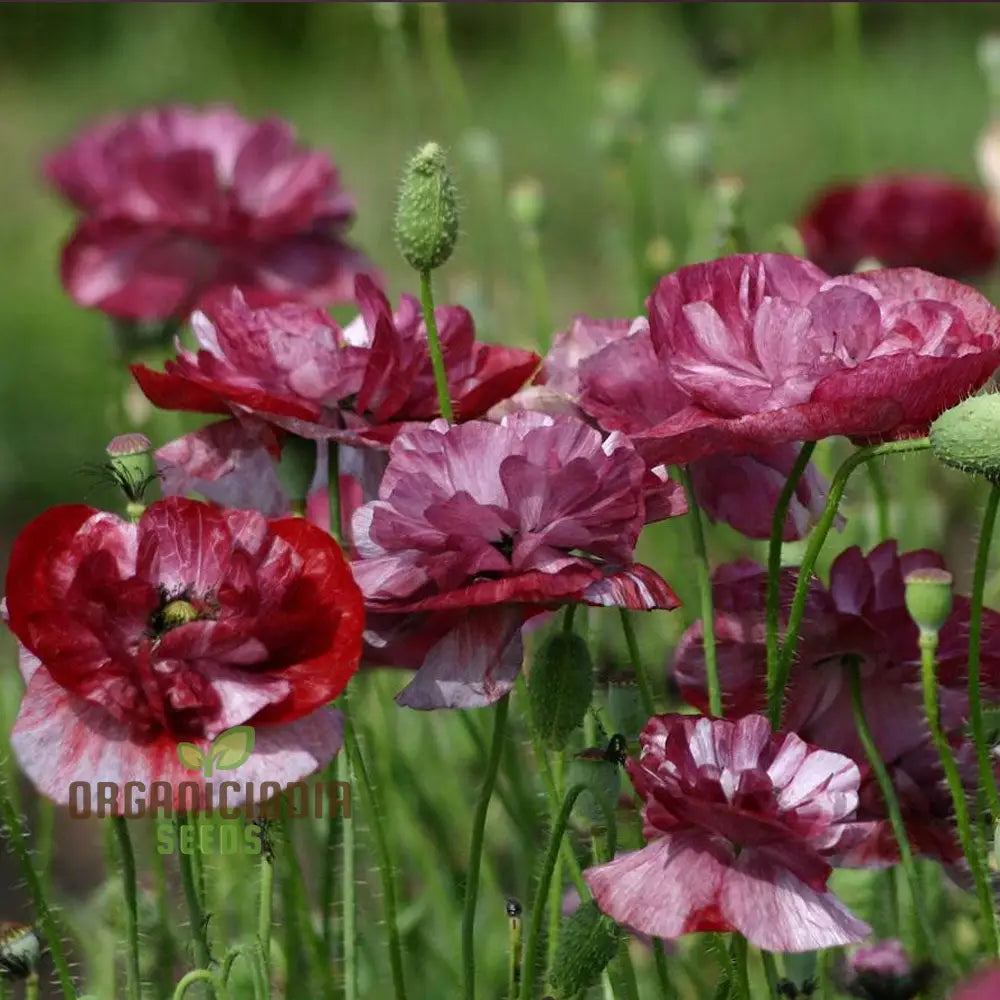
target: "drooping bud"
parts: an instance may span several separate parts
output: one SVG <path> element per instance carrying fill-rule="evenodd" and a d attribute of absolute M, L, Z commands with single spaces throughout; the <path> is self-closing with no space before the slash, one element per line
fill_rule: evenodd
<path fill-rule="evenodd" d="M 923 633 L 938 633 L 947 621 L 951 613 L 953 600 L 953 577 L 948 571 L 936 568 L 926 568 L 913 571 L 905 577 L 905 603 L 909 615 Z"/>
<path fill-rule="evenodd" d="M 144 511 L 148 488 L 157 481 L 152 445 L 148 437 L 140 433 L 127 433 L 113 438 L 105 448 L 108 459 L 108 468 L 114 481 L 126 498 L 126 515 L 131 519 L 138 519 Z"/>
<path fill-rule="evenodd" d="M 42 944 L 38 935 L 32 927 L 16 923 L 0 923 L 0 979 L 15 980 L 25 979 L 37 972 L 42 953 Z"/>
<path fill-rule="evenodd" d="M 623 934 L 622 928 L 598 909 L 596 902 L 592 899 L 585 902 L 563 922 L 553 963 L 550 982 L 558 1000 L 573 997 L 595 985 L 603 971 L 617 953 Z"/>
<path fill-rule="evenodd" d="M 456 190 L 448 168 L 443 148 L 435 142 L 428 142 L 417 151 L 406 166 L 399 191 L 395 220 L 395 235 L 398 248 L 410 266 L 422 273 L 439 267 L 450 258 L 458 238 L 459 218 Z"/>
<path fill-rule="evenodd" d="M 528 690 L 534 722 L 543 741 L 553 749 L 562 749 L 572 733 L 582 722 L 592 699 L 594 682 L 592 661 L 587 643 L 576 633 L 561 630 L 550 635 L 540 646 L 528 677 Z"/>
<path fill-rule="evenodd" d="M 288 433 L 282 441 L 280 458 L 277 464 L 277 475 L 291 501 L 293 512 L 304 514 L 306 501 L 315 473 L 317 457 L 317 442 Z"/>
<path fill-rule="evenodd" d="M 568 786 L 583 785 L 591 795 L 578 799 L 577 809 L 592 825 L 604 828 L 613 823 L 621 789 L 621 778 L 620 769 L 626 757 L 627 743 L 623 735 L 616 733 L 605 748 L 589 748 L 574 755 L 567 771 Z"/>
<path fill-rule="evenodd" d="M 931 450 L 941 462 L 966 472 L 981 475 L 994 482 L 1000 481 L 1000 394 L 988 393 L 970 398 L 942 414 L 932 424 L 930 430 Z"/>

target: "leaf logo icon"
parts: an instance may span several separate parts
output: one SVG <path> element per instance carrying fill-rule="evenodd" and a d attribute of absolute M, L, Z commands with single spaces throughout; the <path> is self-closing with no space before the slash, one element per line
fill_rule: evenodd
<path fill-rule="evenodd" d="M 255 741 L 255 732 L 252 726 L 241 725 L 227 730 L 217 736 L 206 753 L 193 743 L 180 742 L 177 747 L 178 758 L 183 767 L 190 770 L 201 771 L 205 778 L 212 777 L 214 770 L 234 770 L 247 761 L 253 749 Z"/>

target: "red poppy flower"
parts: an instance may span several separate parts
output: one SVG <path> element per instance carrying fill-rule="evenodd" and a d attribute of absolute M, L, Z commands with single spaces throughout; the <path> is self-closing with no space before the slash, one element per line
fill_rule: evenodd
<path fill-rule="evenodd" d="M 146 110 L 95 124 L 45 162 L 46 177 L 85 215 L 62 255 L 62 282 L 76 302 L 128 319 L 162 319 L 185 316 L 211 288 L 238 285 L 262 303 L 296 300 L 319 305 L 351 300 L 355 274 L 376 274 L 370 263 L 342 240 L 354 214 L 353 199 L 340 189 L 336 169 L 326 155 L 297 147 L 293 127 L 277 119 L 251 123 L 226 106 L 198 110 L 179 106 Z"/>
<path fill-rule="evenodd" d="M 440 413 L 421 309 L 414 298 L 404 295 L 397 313 L 371 280 L 359 276 L 355 290 L 362 314 L 342 330 L 323 311 L 292 304 L 252 310 L 237 291 L 210 299 L 191 319 L 199 350 L 192 352 L 178 346 L 178 358 L 167 362 L 165 374 L 135 364 L 131 369 L 144 393 L 157 407 L 202 412 L 252 414 L 306 438 L 333 439 L 356 446 L 385 446 L 406 423 L 425 422 Z M 458 419 L 472 419 L 516 390 L 532 374 L 540 359 L 531 351 L 476 343 L 472 317 L 463 307 L 447 306 L 435 310 L 451 395 Z"/>
<path fill-rule="evenodd" d="M 511 688 L 521 665 L 520 628 L 531 614 L 565 603 L 576 602 L 641 609 L 674 608 L 679 602 L 670 587 L 651 569 L 633 562 L 634 547 L 645 519 L 643 462 L 622 434 L 606 436 L 579 420 L 524 412 L 503 418 L 500 423 L 477 422 L 453 426 L 441 420 L 395 438 L 376 501 L 362 506 L 354 515 L 353 535 L 360 557 L 351 564 L 371 614 L 369 645 L 381 650 L 381 659 L 420 669 L 399 700 L 410 707 L 469 707 L 494 701 Z"/>
<path fill-rule="evenodd" d="M 862 765 L 864 777 L 858 819 L 873 821 L 870 842 L 855 844 L 846 863 L 865 866 L 891 863 L 898 858 L 898 849 L 886 816 L 884 800 L 873 778 L 857 732 L 850 699 L 848 664 L 859 664 L 866 713 L 878 751 L 892 773 L 913 845 L 922 853 L 953 862 L 962 854 L 954 834 L 950 799 L 926 725 L 920 683 L 918 632 L 905 607 L 904 577 L 915 569 L 944 567 L 942 557 L 927 549 L 899 555 L 894 541 L 888 541 L 864 556 L 856 546 L 845 551 L 832 564 L 829 589 L 816 581 L 810 588 L 807 609 L 783 709 L 782 728 L 795 731 L 812 744 L 852 757 Z M 752 562 L 741 562 L 718 568 L 714 579 L 715 625 L 724 708 L 738 714 L 761 710 L 765 703 L 766 656 L 765 635 L 766 570 Z M 952 614 L 941 631 L 938 658 L 939 695 L 944 728 L 959 741 L 967 715 L 968 598 L 955 597 Z M 705 711 L 707 707 L 701 622 L 686 630 L 674 652 L 673 675 L 685 700 Z M 1000 614 L 986 609 L 983 622 L 982 663 L 984 696 L 1000 701 Z M 782 573 L 782 623 L 786 620 L 797 574 L 789 570 Z M 955 746 L 960 758 L 969 748 L 961 741 Z M 967 772 L 974 784 L 975 764 Z"/>
<path fill-rule="evenodd" d="M 625 765 L 642 802 L 646 847 L 583 873 L 600 909 L 632 931 L 666 939 L 697 932 L 740 931 L 754 946 L 773 951 L 808 951 L 862 940 L 871 929 L 852 915 L 826 887 L 832 868 L 826 859 L 854 835 L 851 820 L 856 805 L 860 771 L 849 758 L 810 746 L 794 734 L 774 734 L 763 716 L 751 715 L 735 721 L 678 715 L 652 717 L 640 736 L 641 756 Z"/>
<path fill-rule="evenodd" d="M 988 271 L 996 264 L 1000 243 L 1000 236 L 984 193 L 942 176 L 902 175 L 876 178 L 826 189 L 809 207 L 798 226 L 810 259 L 832 274 L 850 273 L 864 258 L 872 258 L 885 267 L 917 267 L 949 277 L 971 277 Z"/>
<path fill-rule="evenodd" d="M 628 432 L 648 462 L 688 462 L 715 454 L 742 454 L 792 441 L 811 441 L 842 434 L 858 441 L 893 440 L 926 433 L 932 420 L 985 383 L 1000 362 L 1000 314 L 978 291 L 917 269 L 877 270 L 832 279 L 806 261 L 780 254 L 738 255 L 684 268 L 660 280 L 649 299 L 651 362 L 631 365 L 626 376 L 608 367 L 583 404 L 596 413 L 602 392 L 623 395 L 615 380 L 629 377 L 636 403 L 649 411 L 645 429 Z"/>
<path fill-rule="evenodd" d="M 176 745 L 183 740 L 207 750 L 211 740 L 232 726 L 252 725 L 256 735 L 253 755 L 240 768 L 223 772 L 227 781 L 294 782 L 327 763 L 340 747 L 342 718 L 325 706 L 342 691 L 359 663 L 363 622 L 362 597 L 335 542 L 303 519 L 267 520 L 255 512 L 226 509 L 175 496 L 149 505 L 136 525 L 83 505 L 57 506 L 30 523 L 14 542 L 5 588 L 9 626 L 20 642 L 27 689 L 10 741 L 22 767 L 44 795 L 66 804 L 71 782 L 117 782 L 120 809 L 125 782 L 169 781 L 174 785 L 200 776 L 180 766 Z"/>

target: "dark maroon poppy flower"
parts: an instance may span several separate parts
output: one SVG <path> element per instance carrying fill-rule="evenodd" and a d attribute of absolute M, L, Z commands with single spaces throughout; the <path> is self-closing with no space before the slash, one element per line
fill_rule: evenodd
<path fill-rule="evenodd" d="M 382 658 L 421 668 L 398 700 L 409 707 L 468 707 L 494 702 L 511 688 L 521 665 L 520 628 L 530 614 L 571 601 L 641 609 L 675 608 L 679 602 L 670 587 L 651 569 L 633 562 L 634 547 L 645 519 L 643 462 L 622 434 L 605 435 L 577 419 L 522 412 L 499 421 L 450 425 L 443 421 L 399 435 L 392 444 L 377 500 L 357 510 L 352 529 L 359 556 L 351 565 L 369 611 L 370 645 L 382 649 Z"/>
<path fill-rule="evenodd" d="M 970 277 L 989 271 L 995 265 L 1000 247 L 1000 236 L 984 193 L 947 178 L 933 176 L 903 175 L 877 178 L 827 189 L 810 205 L 798 226 L 810 259 L 826 271 L 835 274 L 850 273 L 864 258 L 872 258 L 885 267 L 915 267 L 953 278 Z"/>
<path fill-rule="evenodd" d="M 855 844 L 849 863 L 861 865 L 890 863 L 899 856 L 886 816 L 884 801 L 872 775 L 854 723 L 849 687 L 849 664 L 856 661 L 860 670 L 865 708 L 878 750 L 892 773 L 914 845 L 922 852 L 951 862 L 960 856 L 951 818 L 951 804 L 925 722 L 920 681 L 918 630 L 905 608 L 904 577 L 912 570 L 944 566 L 940 555 L 924 550 L 899 555 L 892 540 L 863 555 L 857 547 L 846 550 L 833 562 L 828 589 L 816 581 L 811 587 L 796 659 L 783 708 L 782 726 L 814 744 L 851 757 L 861 763 L 864 775 L 858 819 L 875 821 L 868 844 Z M 765 703 L 766 654 L 765 641 L 766 570 L 751 562 L 741 562 L 718 568 L 714 580 L 715 623 L 724 708 L 737 714 L 761 710 Z M 938 670 L 943 726 L 958 740 L 967 717 L 968 598 L 956 596 L 951 616 L 941 631 Z M 707 706 L 701 622 L 686 630 L 674 653 L 673 676 L 686 700 L 704 710 Z M 987 698 L 1000 699 L 1000 614 L 987 609 L 984 614 L 982 653 L 983 689 Z M 791 570 L 782 572 L 782 627 L 786 620 L 796 576 Z M 957 744 L 960 757 L 967 747 Z"/>
<path fill-rule="evenodd" d="M 406 423 L 426 422 L 440 413 L 420 304 L 405 294 L 395 315 L 387 299 L 367 277 L 359 277 L 355 291 L 362 314 L 342 330 L 321 310 L 290 304 L 261 309 L 251 309 L 237 291 L 210 299 L 191 319 L 199 350 L 191 352 L 178 345 L 178 358 L 167 362 L 165 374 L 135 364 L 131 369 L 147 398 L 162 408 L 243 415 L 251 414 L 306 438 L 331 439 L 358 446 L 385 446 Z M 435 310 L 456 418 L 473 419 L 516 390 L 534 372 L 540 358 L 531 351 L 477 343 L 471 315 L 462 307 L 446 306 Z"/>
<path fill-rule="evenodd" d="M 757 947 L 774 951 L 808 951 L 862 940 L 871 929 L 852 915 L 826 887 L 832 868 L 826 859 L 854 837 L 853 816 L 860 776 L 856 764 L 846 757 L 810 746 L 794 734 L 774 734 L 764 717 L 752 714 L 735 721 L 678 715 L 652 717 L 640 736 L 641 756 L 626 766 L 642 805 L 646 847 L 583 873 L 601 910 L 634 932 L 670 939 L 697 932 L 738 931 Z"/>
<path fill-rule="evenodd" d="M 120 799 L 127 781 L 189 781 L 198 776 L 180 766 L 177 742 L 192 742 L 204 750 L 221 732 L 238 725 L 252 725 L 256 735 L 253 755 L 241 767 L 222 776 L 237 783 L 275 781 L 283 785 L 308 775 L 330 760 L 340 747 L 342 719 L 326 705 L 341 692 L 360 662 L 363 602 L 343 555 L 327 534 L 300 518 L 269 520 L 258 514 L 172 497 L 150 505 L 136 525 L 81 504 L 53 508 L 28 525 L 14 542 L 6 583 L 8 625 L 20 641 L 27 690 L 10 740 L 21 766 L 44 795 L 66 804 L 71 782 L 116 781 Z"/>
<path fill-rule="evenodd" d="M 1000 364 L 1000 315 L 982 295 L 964 285 L 915 269 L 881 270 L 831 279 L 809 262 L 788 256 L 765 254 L 734 256 L 684 268 L 660 280 L 649 300 L 650 346 L 644 358 L 634 357 L 622 373 L 605 359 L 582 403 L 608 426 L 626 430 L 649 463 L 688 462 L 716 454 L 746 454 L 785 443 L 843 434 L 857 441 L 889 440 L 925 434 L 932 420 L 982 385 Z M 633 403 L 626 414 L 619 413 L 626 379 Z M 623 423 L 633 426 L 641 419 L 646 427 L 630 431 Z M 603 353 L 583 365 L 597 364 Z"/>
<path fill-rule="evenodd" d="M 251 123 L 226 106 L 200 110 L 180 106 L 146 110 L 93 125 L 45 162 L 46 177 L 84 214 L 62 257 L 62 281 L 75 301 L 121 318 L 150 320 L 185 317 L 210 289 L 238 285 L 259 304 L 293 300 L 319 305 L 351 300 L 357 273 L 376 274 L 371 264 L 342 239 L 354 216 L 353 199 L 340 189 L 336 169 L 326 155 L 298 147 L 292 127 L 277 119 Z"/>

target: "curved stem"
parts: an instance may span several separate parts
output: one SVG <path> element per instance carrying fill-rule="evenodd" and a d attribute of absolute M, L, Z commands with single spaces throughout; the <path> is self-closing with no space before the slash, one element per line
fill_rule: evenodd
<path fill-rule="evenodd" d="M 125 903 L 125 911 L 127 946 L 127 988 L 129 1000 L 141 1000 L 141 985 L 139 955 L 139 943 L 137 889 L 135 860 L 133 847 L 125 818 L 121 816 L 115 816 L 111 820 L 117 843 Z"/>
<path fill-rule="evenodd" d="M 714 610 L 710 569 L 701 515 L 695 496 L 689 469 L 685 466 L 677 467 L 676 476 L 683 486 L 688 505 L 692 540 L 694 548 L 703 628 L 703 643 L 710 714 L 719 717 L 723 715 L 721 691 L 718 673 L 714 626 Z"/>
<path fill-rule="evenodd" d="M 227 992 L 225 987 L 221 980 L 212 973 L 204 969 L 197 969 L 189 972 L 178 982 L 173 995 L 173 1000 L 181 1000 L 187 993 L 190 987 L 199 982 L 206 982 L 211 985 L 217 1000 L 226 1000 Z"/>
<path fill-rule="evenodd" d="M 50 952 L 65 1000 L 76 1000 L 77 995 L 65 956 L 62 949 L 61 933 L 47 899 L 43 884 L 32 862 L 22 828 L 20 818 L 13 808 L 5 778 L 0 780 L 0 824 L 6 828 L 11 849 L 21 869 Z"/>
<path fill-rule="evenodd" d="M 930 447 L 929 437 L 891 442 L 859 449 L 847 458 L 837 470 L 831 482 L 825 507 L 821 516 L 810 537 L 800 569 L 790 610 L 784 641 L 780 651 L 775 680 L 774 698 L 781 703 L 796 649 L 805 609 L 809 586 L 820 553 L 836 518 L 840 502 L 850 476 L 857 467 L 877 456 L 923 450 Z"/>
<path fill-rule="evenodd" d="M 540 946 L 541 929 L 545 913 L 545 904 L 550 888 L 555 864 L 574 804 L 579 795 L 586 789 L 586 785 L 578 784 L 570 788 L 566 795 L 552 828 L 535 898 L 531 910 L 528 935 L 524 955 L 521 982 L 521 1000 L 531 1000 L 534 990 Z"/>
<path fill-rule="evenodd" d="M 891 826 L 899 849 L 901 865 L 907 880 L 919 935 L 919 949 L 922 956 L 928 955 L 934 939 L 928 919 L 920 881 L 897 795 L 890 775 L 876 745 L 864 711 L 859 665 L 857 659 L 851 658 L 847 666 L 852 709 L 857 732 L 885 802 Z"/>
<path fill-rule="evenodd" d="M 767 698 L 768 712 L 772 728 L 778 728 L 782 706 L 777 687 L 777 676 L 779 644 L 781 550 L 788 508 L 815 448 L 816 442 L 806 442 L 802 446 L 775 505 L 769 542 L 766 605 L 766 636 Z"/>
<path fill-rule="evenodd" d="M 467 876 L 462 926 L 462 951 L 464 995 L 468 1000 L 474 1000 L 476 994 L 475 985 L 475 916 L 486 821 L 499 767 L 502 752 L 509 706 L 509 693 L 496 704 L 492 739 L 484 777 L 474 815 Z"/>
<path fill-rule="evenodd" d="M 207 969 L 211 960 L 206 924 L 198 892 L 191 856 L 181 851 L 178 859 L 183 891 L 186 903 L 194 948 L 195 964 L 201 969 Z M 177 843 L 182 843 L 183 816 L 178 815 L 175 820 Z"/>
<path fill-rule="evenodd" d="M 988 568 L 990 548 L 1000 501 L 1000 484 L 992 483 L 983 517 L 977 548 L 970 602 L 968 672 L 968 690 L 971 727 L 976 748 L 979 771 L 979 783 L 985 794 L 993 823 L 1000 822 L 1000 801 L 983 716 L 980 686 L 981 664 L 981 637 L 985 582 Z"/>
<path fill-rule="evenodd" d="M 951 747 L 941 727 L 936 674 L 936 656 L 939 634 L 924 631 L 920 634 L 921 672 L 925 713 L 932 737 L 939 754 L 951 794 L 960 841 L 976 885 L 983 923 L 986 946 L 994 957 L 1000 956 L 1000 936 L 988 873 L 984 868 L 983 859 L 972 830 L 965 790 Z"/>
<path fill-rule="evenodd" d="M 421 301 L 427 335 L 428 345 L 439 403 L 442 416 L 450 422 L 454 422 L 454 412 L 450 396 L 445 365 L 436 323 L 432 283 L 430 270 L 424 270 L 420 272 L 421 290 Z"/>
<path fill-rule="evenodd" d="M 344 734 L 344 747 L 348 754 L 353 772 L 359 781 L 363 806 L 367 813 L 373 834 L 382 886 L 388 939 L 389 958 L 396 1000 L 406 1000 L 401 941 L 398 925 L 396 889 L 392 860 L 381 809 L 349 715 L 345 713 Z"/>
<path fill-rule="evenodd" d="M 342 923 L 344 990 L 345 1000 L 357 1000 L 358 995 L 357 976 L 357 911 L 355 834 L 353 821 L 344 823 L 342 829 Z M 348 753 L 342 752 L 337 755 L 337 778 L 353 787 L 353 771 Z M 341 707 L 346 720 L 350 715 L 346 690 L 341 697 Z"/>

